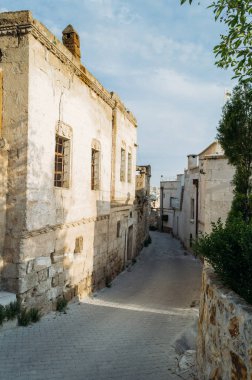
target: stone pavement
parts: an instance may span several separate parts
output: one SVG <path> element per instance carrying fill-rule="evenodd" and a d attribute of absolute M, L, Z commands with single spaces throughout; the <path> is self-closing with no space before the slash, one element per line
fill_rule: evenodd
<path fill-rule="evenodd" d="M 176 364 L 173 346 L 184 331 L 189 330 L 197 318 L 197 309 L 191 307 L 199 298 L 201 267 L 200 263 L 181 249 L 180 244 L 169 235 L 153 231 L 151 245 L 143 250 L 135 265 L 124 272 L 113 281 L 112 286 L 97 293 L 91 298 L 86 298 L 78 303 L 70 304 L 66 314 L 51 313 L 36 324 L 29 327 L 18 327 L 14 329 L 0 332 L 0 380 L 6 380 L 135 380 L 174 380 L 182 378 L 174 373 Z"/>

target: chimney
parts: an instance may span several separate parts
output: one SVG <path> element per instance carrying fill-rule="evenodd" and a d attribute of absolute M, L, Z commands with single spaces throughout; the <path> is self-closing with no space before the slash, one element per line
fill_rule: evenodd
<path fill-rule="evenodd" d="M 188 168 L 189 170 L 197 167 L 198 165 L 198 155 L 192 154 L 191 154 L 187 156 L 188 158 Z"/>
<path fill-rule="evenodd" d="M 76 32 L 72 26 L 73 25 L 69 25 L 63 30 L 62 35 L 62 39 L 64 46 L 66 46 L 71 53 L 72 53 L 79 61 L 81 57 L 80 48 L 80 42 L 78 33 Z"/>

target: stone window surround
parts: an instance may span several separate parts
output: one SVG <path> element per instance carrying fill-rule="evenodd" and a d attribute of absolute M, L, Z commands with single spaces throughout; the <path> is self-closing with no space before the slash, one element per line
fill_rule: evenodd
<path fill-rule="evenodd" d="M 132 163 L 133 159 L 132 148 L 130 147 L 127 149 L 125 141 L 122 141 L 121 143 L 120 158 L 120 181 L 122 182 L 126 182 L 131 183 L 132 181 L 132 172 L 133 174 L 132 167 Z"/>
<path fill-rule="evenodd" d="M 64 186 L 59 187 L 54 185 L 55 190 L 56 189 L 62 189 L 66 190 L 70 189 L 71 185 L 71 171 L 72 173 L 71 167 L 72 161 L 71 157 L 72 153 L 72 147 L 73 135 L 72 128 L 67 124 L 61 121 L 58 121 L 56 126 L 55 135 L 56 136 L 62 137 L 64 140 L 68 142 L 68 144 L 67 148 L 68 152 L 67 157 L 66 155 L 67 160 L 65 163 L 66 167 L 67 165 L 67 171 L 66 169 L 67 175 L 67 179 L 63 180 L 66 182 Z"/>
<path fill-rule="evenodd" d="M 101 170 L 100 166 L 101 158 L 101 146 L 100 142 L 97 139 L 93 139 L 91 145 L 91 190 L 100 190 L 100 185 L 101 181 L 100 176 Z"/>
<path fill-rule="evenodd" d="M 128 164 L 127 179 L 128 183 L 131 183 L 132 181 L 132 152 L 130 148 L 129 147 L 128 156 Z"/>
<path fill-rule="evenodd" d="M 122 145 L 121 147 L 120 164 L 120 180 L 121 182 L 125 182 L 126 178 L 126 147 Z"/>

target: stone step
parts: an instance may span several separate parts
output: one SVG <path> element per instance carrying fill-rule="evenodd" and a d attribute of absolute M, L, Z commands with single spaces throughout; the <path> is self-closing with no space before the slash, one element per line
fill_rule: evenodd
<path fill-rule="evenodd" d="M 11 303 L 9 302 L 15 302 L 16 300 L 16 294 L 4 291 L 0 291 L 0 305 L 5 306 L 9 304 Z"/>

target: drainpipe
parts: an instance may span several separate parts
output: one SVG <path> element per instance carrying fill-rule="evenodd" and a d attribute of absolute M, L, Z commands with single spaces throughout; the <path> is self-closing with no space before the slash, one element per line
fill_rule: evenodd
<path fill-rule="evenodd" d="M 163 191 L 164 187 L 162 185 L 160 188 L 161 192 L 160 190 L 160 202 L 161 200 L 160 204 L 161 208 L 160 210 L 161 224 L 161 232 L 163 232 Z"/>
<path fill-rule="evenodd" d="M 196 224 L 195 229 L 196 239 L 198 236 L 198 221 L 199 205 L 199 180 L 197 179 L 193 179 L 193 184 L 195 185 L 196 189 Z"/>

